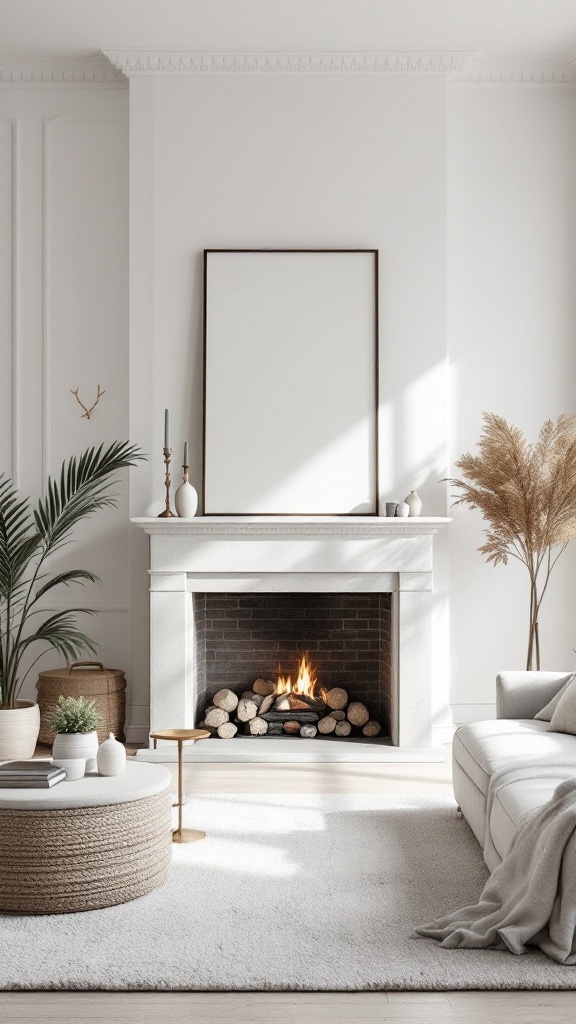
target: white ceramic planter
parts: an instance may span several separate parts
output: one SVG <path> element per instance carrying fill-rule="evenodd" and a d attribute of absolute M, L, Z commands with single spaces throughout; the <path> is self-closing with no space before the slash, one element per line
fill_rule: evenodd
<path fill-rule="evenodd" d="M 116 740 L 113 733 L 109 733 L 108 737 L 100 746 L 98 750 L 97 761 L 97 768 L 100 775 L 107 776 L 116 776 L 121 774 L 125 770 L 126 762 L 126 751 L 123 745 Z"/>
<path fill-rule="evenodd" d="M 53 745 L 53 760 L 63 760 L 84 759 L 86 763 L 86 771 L 96 770 L 96 759 L 98 751 L 98 741 L 97 732 L 94 730 L 88 733 L 57 733 Z"/>
<path fill-rule="evenodd" d="M 25 701 L 18 701 L 15 709 L 0 709 L 0 760 L 23 760 L 31 758 L 34 754 L 40 727 L 40 710 L 37 703 Z"/>

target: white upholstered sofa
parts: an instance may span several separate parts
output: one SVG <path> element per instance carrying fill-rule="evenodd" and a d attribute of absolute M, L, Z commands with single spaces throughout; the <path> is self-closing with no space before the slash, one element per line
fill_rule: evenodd
<path fill-rule="evenodd" d="M 482 848 L 488 868 L 492 871 L 506 854 L 520 818 L 547 802 L 560 782 L 576 773 L 576 735 L 548 731 L 549 722 L 534 718 L 572 677 L 573 673 L 547 672 L 506 672 L 497 676 L 497 719 L 462 726 L 455 733 L 453 744 L 453 783 L 456 800 Z M 487 798 L 491 775 L 500 769 L 519 768 L 530 766 L 530 777 L 522 778 L 516 772 L 512 781 L 497 790 L 487 821 Z M 534 774 L 534 764 L 541 765 L 543 769 L 541 778 Z"/>

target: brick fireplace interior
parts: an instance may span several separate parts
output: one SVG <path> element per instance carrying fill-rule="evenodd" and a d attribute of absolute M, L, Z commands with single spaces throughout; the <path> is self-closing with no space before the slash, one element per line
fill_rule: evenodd
<path fill-rule="evenodd" d="M 391 593 L 193 593 L 194 619 L 196 627 L 196 657 L 197 721 L 201 720 L 214 695 L 224 687 L 239 695 L 250 688 L 258 677 L 276 681 L 279 675 L 297 677 L 299 659 L 306 655 L 316 672 L 317 689 L 339 687 L 347 690 L 350 701 L 360 701 L 369 709 L 370 718 L 382 724 L 381 738 L 390 736 L 391 668 Z"/>

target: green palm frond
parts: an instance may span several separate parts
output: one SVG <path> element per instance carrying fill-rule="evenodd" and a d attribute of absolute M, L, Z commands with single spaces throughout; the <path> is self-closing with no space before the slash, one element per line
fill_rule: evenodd
<path fill-rule="evenodd" d="M 33 599 L 30 603 L 30 607 L 42 598 L 47 592 L 56 587 L 62 585 L 69 586 L 73 583 L 80 583 L 89 582 L 97 584 L 101 582 L 100 578 L 95 574 L 87 570 L 68 570 L 54 576 L 49 579 L 36 591 Z"/>
<path fill-rule="evenodd" d="M 46 497 L 40 500 L 34 514 L 37 529 L 47 547 L 52 551 L 61 545 L 80 520 L 91 515 L 100 508 L 116 506 L 116 498 L 109 490 L 112 475 L 121 469 L 134 465 L 136 461 L 145 458 L 134 444 L 115 442 L 106 449 L 102 447 L 89 449 L 77 458 L 73 457 L 62 465 L 59 481 L 49 478 Z"/>
<path fill-rule="evenodd" d="M 20 581 L 28 566 L 30 560 L 39 546 L 40 540 L 37 533 L 30 535 L 32 520 L 28 499 L 18 500 L 18 494 L 11 481 L 2 475 L 0 479 L 0 596 L 7 600 Z"/>
<path fill-rule="evenodd" d="M 96 574 L 84 569 L 69 570 L 54 574 L 46 573 L 46 563 L 50 556 L 71 539 L 72 532 L 79 523 L 100 509 L 116 506 L 116 497 L 112 490 L 115 473 L 146 458 L 135 445 L 125 442 L 115 442 L 107 447 L 92 448 L 64 462 L 58 477 L 48 480 L 45 497 L 39 500 L 35 509 L 31 510 L 28 499 L 21 499 L 11 480 L 0 474 L 0 707 L 13 707 L 24 680 L 20 675 L 21 658 L 31 645 L 41 643 L 45 649 L 54 648 L 67 662 L 87 653 L 96 653 L 93 641 L 77 627 L 76 614 L 96 614 L 93 610 L 84 608 L 68 609 L 47 616 L 34 632 L 29 632 L 32 617 L 44 614 L 41 607 L 34 608 L 46 594 L 60 586 L 101 582 Z"/>

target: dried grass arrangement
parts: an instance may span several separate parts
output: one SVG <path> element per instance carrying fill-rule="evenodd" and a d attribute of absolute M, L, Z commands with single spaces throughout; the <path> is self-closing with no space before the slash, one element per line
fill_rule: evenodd
<path fill-rule="evenodd" d="M 495 566 L 514 558 L 526 566 L 530 579 L 530 617 L 526 669 L 540 669 L 539 612 L 554 566 L 568 544 L 576 535 L 576 417 L 560 416 L 556 422 L 547 421 L 541 429 L 536 443 L 530 444 L 520 429 L 495 414 L 485 413 L 478 455 L 464 454 L 456 464 L 464 479 L 449 479 L 449 483 L 461 492 L 453 504 L 479 509 L 490 526 L 484 531 L 486 540 L 478 550 Z"/>

